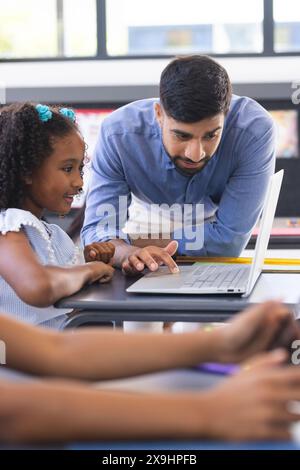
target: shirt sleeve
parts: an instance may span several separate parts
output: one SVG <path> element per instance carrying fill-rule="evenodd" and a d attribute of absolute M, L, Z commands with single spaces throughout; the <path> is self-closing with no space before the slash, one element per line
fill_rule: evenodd
<path fill-rule="evenodd" d="M 198 250 L 187 250 L 186 246 L 189 241 L 183 236 L 179 241 L 179 254 L 199 256 L 223 256 L 234 257 L 239 256 L 249 240 L 252 231 L 261 213 L 270 178 L 274 172 L 275 164 L 275 129 L 272 121 L 268 119 L 258 121 L 256 128 L 257 132 L 245 130 L 236 144 L 237 163 L 226 185 L 217 210 L 215 220 L 204 223 L 204 245 Z"/>
<path fill-rule="evenodd" d="M 129 237 L 121 230 L 127 221 L 128 210 L 131 200 L 131 193 L 125 177 L 121 161 L 119 157 L 121 144 L 115 135 L 110 136 L 107 130 L 108 125 L 104 121 L 102 124 L 92 163 L 91 170 L 90 189 L 87 198 L 85 216 L 83 228 L 81 234 L 82 245 L 86 245 L 95 242 L 112 240 L 110 239 L 122 238 L 125 242 L 130 243 Z"/>
<path fill-rule="evenodd" d="M 20 209 L 12 208 L 0 211 L 0 232 L 3 236 L 10 232 L 18 232 L 24 230 L 24 227 L 30 226 L 35 228 L 39 232 L 43 238 L 47 238 L 46 235 L 41 227 L 41 223 L 39 221 L 31 212 Z"/>

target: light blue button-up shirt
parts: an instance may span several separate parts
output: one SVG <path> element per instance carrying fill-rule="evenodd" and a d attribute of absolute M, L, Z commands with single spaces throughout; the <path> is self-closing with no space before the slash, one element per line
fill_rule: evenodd
<path fill-rule="evenodd" d="M 221 141 L 214 155 L 202 171 L 192 176 L 185 176 L 178 171 L 168 156 L 162 143 L 161 129 L 155 118 L 154 105 L 157 99 L 149 99 L 133 102 L 113 112 L 102 124 L 92 164 L 90 185 L 82 237 L 84 245 L 97 241 L 103 241 L 120 237 L 121 228 L 118 219 L 119 207 L 119 196 L 126 196 L 129 206 L 132 193 L 140 200 L 150 204 L 204 204 L 205 217 L 215 216 L 204 224 L 204 245 L 200 250 L 192 251 L 186 250 L 186 239 L 179 238 L 179 253 L 203 256 L 238 256 L 246 244 L 257 221 L 261 211 L 270 176 L 274 173 L 275 159 L 275 131 L 271 116 L 257 103 L 248 97 L 239 97 L 234 95 L 224 125 Z M 102 207 L 112 207 L 116 209 L 116 228 L 112 230 L 103 224 L 104 213 Z"/>

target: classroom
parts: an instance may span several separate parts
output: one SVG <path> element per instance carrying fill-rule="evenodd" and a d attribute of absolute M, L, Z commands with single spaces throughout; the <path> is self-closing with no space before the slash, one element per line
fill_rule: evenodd
<path fill-rule="evenodd" d="M 23 450 L 66 451 L 71 460 L 75 450 L 91 457 L 96 450 L 106 464 L 136 462 L 141 451 L 161 452 L 157 463 L 167 463 L 166 451 L 172 450 L 178 461 L 194 465 L 204 449 L 216 455 L 224 450 L 300 450 L 300 77 L 300 2 L 289 0 L 171 0 L 0 0 L 0 396 L 0 450 Z M 39 462 L 41 454 L 33 452 L 30 457 Z"/>

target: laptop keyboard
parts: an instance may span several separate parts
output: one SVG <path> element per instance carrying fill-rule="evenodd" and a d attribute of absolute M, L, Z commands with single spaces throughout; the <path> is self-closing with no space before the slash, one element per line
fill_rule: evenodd
<path fill-rule="evenodd" d="M 205 287 L 214 288 L 234 288 L 238 287 L 244 289 L 248 279 L 250 266 L 240 265 L 203 265 L 196 269 L 191 276 L 189 276 L 182 286 L 182 288 L 207 288 Z"/>

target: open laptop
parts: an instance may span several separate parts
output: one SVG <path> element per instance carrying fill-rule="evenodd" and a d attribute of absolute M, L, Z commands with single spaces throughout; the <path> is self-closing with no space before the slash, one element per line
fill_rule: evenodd
<path fill-rule="evenodd" d="M 266 196 L 261 218 L 259 234 L 257 238 L 253 259 L 251 264 L 242 264 L 200 263 L 196 263 L 191 266 L 184 266 L 180 267 L 180 273 L 176 274 L 171 274 L 166 266 L 162 267 L 157 271 L 149 273 L 126 289 L 129 293 L 155 293 L 178 294 L 238 294 L 246 297 L 250 294 L 262 270 L 272 227 L 277 204 L 281 187 L 284 172 L 283 169 L 272 176 L 269 185 Z"/>

